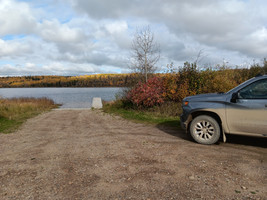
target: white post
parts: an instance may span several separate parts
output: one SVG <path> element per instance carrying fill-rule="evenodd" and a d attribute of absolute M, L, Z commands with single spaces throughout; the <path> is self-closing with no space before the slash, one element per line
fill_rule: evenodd
<path fill-rule="evenodd" d="M 94 97 L 92 103 L 92 108 L 99 109 L 101 109 L 103 107 L 101 98 L 99 97 Z"/>

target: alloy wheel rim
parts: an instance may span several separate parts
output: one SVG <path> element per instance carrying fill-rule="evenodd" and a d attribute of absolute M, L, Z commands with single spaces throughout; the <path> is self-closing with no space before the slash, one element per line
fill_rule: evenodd
<path fill-rule="evenodd" d="M 203 140 L 209 140 L 214 136 L 215 130 L 214 126 L 208 121 L 201 121 L 197 123 L 196 124 L 194 127 L 194 132 L 196 136 Z"/>

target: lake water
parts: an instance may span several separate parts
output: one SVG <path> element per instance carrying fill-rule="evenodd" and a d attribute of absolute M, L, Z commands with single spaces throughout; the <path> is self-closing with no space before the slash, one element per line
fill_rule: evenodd
<path fill-rule="evenodd" d="M 101 97 L 102 100 L 108 101 L 115 100 L 115 95 L 122 91 L 122 88 L 0 88 L 0 97 L 7 98 L 29 97 L 33 97 L 38 98 L 45 97 L 51 99 L 58 104 L 62 104 L 61 108 L 90 108 L 91 106 L 93 97 Z"/>

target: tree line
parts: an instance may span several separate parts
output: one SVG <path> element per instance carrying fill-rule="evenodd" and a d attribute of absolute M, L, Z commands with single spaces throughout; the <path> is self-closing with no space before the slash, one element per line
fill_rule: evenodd
<path fill-rule="evenodd" d="M 134 85 L 139 82 L 142 78 L 140 74 L 136 73 L 131 73 L 127 74 L 98 74 L 94 75 L 72 76 L 31 76 L 9 77 L 0 77 L 0 88 L 5 88 L 28 87 L 129 87 Z"/>
<path fill-rule="evenodd" d="M 267 62 L 265 59 L 263 65 L 254 65 L 249 68 L 230 68 L 223 66 L 215 68 L 208 68 L 200 71 L 196 63 L 186 62 L 183 67 L 180 67 L 178 71 L 172 70 L 178 68 L 171 65 L 166 73 L 149 73 L 147 78 L 157 77 L 162 78 L 167 89 L 167 96 L 173 96 L 177 95 L 182 97 L 187 95 L 211 92 L 224 92 L 241 83 L 246 80 L 259 74 L 267 74 Z M 77 76 L 31 76 L 9 77 L 0 77 L 0 88 L 32 87 L 132 87 L 140 82 L 144 82 L 144 77 L 142 73 L 129 73 L 127 74 L 101 74 Z"/>

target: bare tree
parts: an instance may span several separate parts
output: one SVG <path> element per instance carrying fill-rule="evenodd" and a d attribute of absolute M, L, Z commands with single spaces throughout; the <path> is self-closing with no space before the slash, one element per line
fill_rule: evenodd
<path fill-rule="evenodd" d="M 199 62 L 203 59 L 203 55 L 204 49 L 200 49 L 202 50 L 199 50 L 198 54 L 194 62 L 197 66 L 198 63 Z"/>
<path fill-rule="evenodd" d="M 156 65 L 160 57 L 160 48 L 158 44 L 154 41 L 154 35 L 151 31 L 150 27 L 146 26 L 141 29 L 137 29 L 132 42 L 132 51 L 131 64 L 131 68 L 136 72 L 142 73 L 145 77 L 145 79 L 146 83 L 148 78 L 147 78 L 149 73 L 153 73 L 157 70 Z"/>

